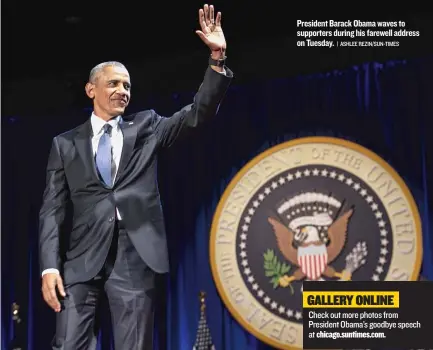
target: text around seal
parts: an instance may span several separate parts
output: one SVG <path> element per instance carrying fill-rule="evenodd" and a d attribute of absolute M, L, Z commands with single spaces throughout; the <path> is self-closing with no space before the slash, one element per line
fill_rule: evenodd
<path fill-rule="evenodd" d="M 404 181 L 382 158 L 360 145 L 340 139 L 327 137 L 308 137 L 293 140 L 274 146 L 251 160 L 233 179 L 222 196 L 213 219 L 210 241 L 210 259 L 213 277 L 220 295 L 231 314 L 248 332 L 269 345 L 282 349 L 302 349 L 302 280 L 356 280 L 391 281 L 418 280 L 422 256 L 422 237 L 420 216 L 414 200 Z"/>

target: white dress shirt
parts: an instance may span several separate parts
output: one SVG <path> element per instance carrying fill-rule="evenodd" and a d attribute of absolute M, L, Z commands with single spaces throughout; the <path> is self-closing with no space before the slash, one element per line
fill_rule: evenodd
<path fill-rule="evenodd" d="M 99 141 L 103 133 L 103 129 L 104 125 L 108 123 L 112 126 L 111 136 L 112 154 L 113 160 L 115 164 L 115 172 L 113 178 L 113 182 L 115 181 L 119 166 L 122 152 L 123 144 L 123 134 L 119 125 L 122 121 L 121 117 L 119 116 L 107 122 L 92 113 L 91 120 L 91 124 L 93 132 L 93 136 L 91 140 L 93 153 L 93 158 L 95 158 L 98 147 Z M 119 212 L 117 210 L 117 214 L 119 221 L 121 218 Z"/>
<path fill-rule="evenodd" d="M 113 183 L 116 178 L 120 162 L 122 152 L 123 144 L 123 134 L 120 125 L 123 119 L 119 116 L 112 119 L 107 123 L 112 126 L 111 137 L 112 152 L 113 160 L 115 164 L 115 172 L 113 178 Z M 101 118 L 97 117 L 93 112 L 90 119 L 93 135 L 91 141 L 93 154 L 93 158 L 95 158 L 98 147 L 99 141 L 103 133 L 103 127 L 107 122 Z M 59 273 L 58 269 L 50 268 L 42 271 L 42 276 L 47 273 Z M 118 220 L 121 220 L 121 215 L 116 207 L 117 216 Z"/>

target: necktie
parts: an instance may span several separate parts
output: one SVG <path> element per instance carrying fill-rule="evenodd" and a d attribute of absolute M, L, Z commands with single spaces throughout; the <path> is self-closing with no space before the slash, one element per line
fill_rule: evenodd
<path fill-rule="evenodd" d="M 103 134 L 100 138 L 96 155 L 96 165 L 102 179 L 107 186 L 112 186 L 112 179 L 113 161 L 112 157 L 111 136 L 110 138 L 112 127 L 110 124 L 105 124 L 103 128 Z"/>

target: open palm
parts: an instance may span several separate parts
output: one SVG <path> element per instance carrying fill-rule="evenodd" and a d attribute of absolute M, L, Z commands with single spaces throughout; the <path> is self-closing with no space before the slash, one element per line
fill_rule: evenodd
<path fill-rule="evenodd" d="M 214 5 L 204 5 L 203 9 L 199 9 L 199 22 L 202 30 L 197 30 L 196 32 L 205 44 L 213 51 L 226 51 L 226 42 L 221 25 L 221 12 L 218 12 L 215 19 L 214 12 Z"/>

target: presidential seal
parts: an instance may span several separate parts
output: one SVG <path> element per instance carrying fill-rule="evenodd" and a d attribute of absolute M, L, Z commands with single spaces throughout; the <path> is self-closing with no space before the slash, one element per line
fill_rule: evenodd
<path fill-rule="evenodd" d="M 246 330 L 264 342 L 279 349 L 299 349 L 303 348 L 302 329 L 302 287 L 305 280 L 322 281 L 334 280 L 345 281 L 400 281 L 417 280 L 420 269 L 422 252 L 422 242 L 420 218 L 413 198 L 402 178 L 379 156 L 357 144 L 340 139 L 323 137 L 311 137 L 296 139 L 273 147 L 250 161 L 233 179 L 222 196 L 213 219 L 210 242 L 210 260 L 214 279 L 221 298 L 232 315 Z"/>

